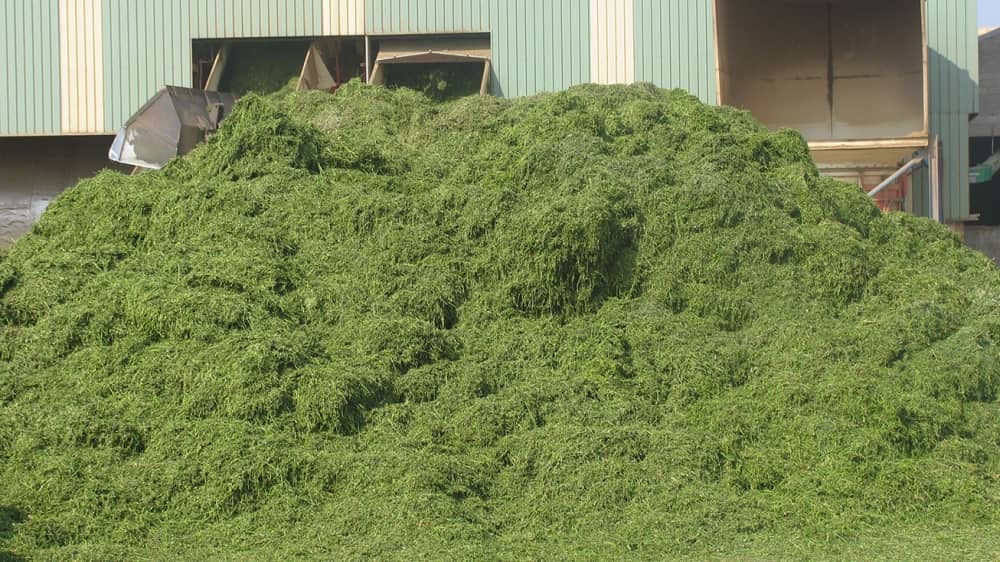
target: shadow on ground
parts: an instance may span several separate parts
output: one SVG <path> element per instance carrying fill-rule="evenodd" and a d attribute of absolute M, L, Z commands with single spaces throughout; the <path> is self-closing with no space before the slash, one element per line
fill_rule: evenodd
<path fill-rule="evenodd" d="M 6 506 L 0 506 L 0 541 L 12 537 L 14 524 L 18 523 L 24 520 L 25 514 L 18 508 Z M 0 549 L 0 562 L 26 562 L 26 559 L 16 554 Z"/>

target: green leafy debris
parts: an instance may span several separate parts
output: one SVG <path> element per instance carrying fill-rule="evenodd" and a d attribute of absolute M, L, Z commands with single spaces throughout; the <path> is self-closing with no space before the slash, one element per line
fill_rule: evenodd
<path fill-rule="evenodd" d="M 689 94 L 646 86 L 588 86 L 517 100 L 470 96 L 438 104 L 417 91 L 371 88 L 353 81 L 336 92 L 246 96 L 211 140 L 161 171 L 130 176 L 107 172 L 67 190 L 0 262 L 0 553 L 41 559 L 642 559 L 860 556 L 854 541 L 868 540 L 876 557 L 907 551 L 954 559 L 965 548 L 989 553 L 1000 519 L 1000 276 L 987 259 L 965 248 L 946 227 L 901 214 L 882 215 L 858 188 L 819 177 L 803 138 L 791 131 L 769 132 L 743 111 L 705 106 Z M 893 530 L 923 539 L 953 528 L 972 541 L 916 551 Z"/>

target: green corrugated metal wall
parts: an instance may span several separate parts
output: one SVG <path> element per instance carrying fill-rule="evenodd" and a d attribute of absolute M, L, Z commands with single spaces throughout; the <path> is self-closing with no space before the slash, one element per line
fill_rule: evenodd
<path fill-rule="evenodd" d="M 186 84 L 189 80 L 190 48 L 190 6 L 188 2 L 165 1 L 153 3 L 128 0 L 104 0 L 102 7 L 104 84 L 104 126 L 107 131 L 114 131 L 163 84 Z"/>
<path fill-rule="evenodd" d="M 191 39 L 212 38 L 316 36 L 322 34 L 322 0 L 292 2 L 281 0 L 158 0 L 154 2 L 130 0 L 103 0 L 105 124 L 106 131 L 114 131 L 164 84 L 190 85 Z"/>
<path fill-rule="evenodd" d="M 0 4 L 0 58 L 4 67 L 0 72 L 0 135 L 58 134 L 61 127 L 58 0 L 3 0 Z"/>
<path fill-rule="evenodd" d="M 943 148 L 942 157 L 942 219 L 948 221 L 958 221 L 968 218 L 970 211 L 968 173 L 969 160 L 968 129 L 969 114 L 979 110 L 978 86 L 978 40 L 977 31 L 978 9 L 976 0 L 927 0 L 927 12 L 929 55 L 931 134 L 940 136 Z M 915 177 L 913 197 L 915 214 L 929 216 L 931 212 L 929 183 L 925 172 Z"/>
<path fill-rule="evenodd" d="M 530 95 L 540 91 L 558 91 L 576 84 L 588 82 L 590 78 L 590 43 L 589 2 L 585 0 L 551 0 L 547 2 L 532 0 L 493 0 L 491 8 L 491 37 L 495 75 L 497 79 L 496 93 L 505 96 L 519 96 Z"/>
<path fill-rule="evenodd" d="M 634 0 L 636 69 L 635 76 L 637 81 L 651 82 L 663 87 L 687 89 L 707 103 L 718 104 L 718 96 L 714 34 L 713 0 Z"/>
<path fill-rule="evenodd" d="M 498 6 L 495 0 L 366 0 L 366 31 L 373 34 L 403 34 L 457 32 L 485 32 L 491 30 L 493 9 Z M 511 0 L 504 3 L 525 5 L 524 1 Z"/>
<path fill-rule="evenodd" d="M 589 0 L 366 0 L 366 32 L 372 35 L 438 33 L 490 32 L 494 74 L 493 89 L 495 94 L 511 97 L 529 95 L 542 91 L 556 91 L 590 80 L 590 18 Z"/>

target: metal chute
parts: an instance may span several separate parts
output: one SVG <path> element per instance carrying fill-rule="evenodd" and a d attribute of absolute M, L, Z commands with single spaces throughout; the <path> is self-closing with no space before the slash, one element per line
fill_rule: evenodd
<path fill-rule="evenodd" d="M 188 153 L 210 133 L 216 130 L 220 121 L 231 112 L 238 98 L 232 94 L 169 86 L 165 86 L 135 114 L 126 123 L 119 131 L 109 151 L 109 158 L 113 161 L 149 169 L 161 169 L 174 157 Z"/>
<path fill-rule="evenodd" d="M 385 85 L 387 80 L 386 71 L 388 66 L 398 64 L 437 64 L 479 62 L 483 63 L 483 72 L 480 87 L 480 94 L 486 96 L 489 92 L 491 71 L 491 51 L 489 38 L 444 38 L 429 37 L 421 38 L 383 39 L 372 72 L 370 83 L 378 85 Z"/>
<path fill-rule="evenodd" d="M 360 76 L 363 58 L 359 41 L 355 39 L 345 38 L 320 38 L 311 43 L 307 52 L 296 89 L 300 91 L 309 90 L 318 90 L 333 92 L 340 86 L 352 78 Z"/>
<path fill-rule="evenodd" d="M 331 70 L 331 66 L 336 68 L 336 64 L 331 65 L 329 61 L 334 60 L 337 55 L 335 45 L 332 41 L 325 41 L 317 40 L 311 44 L 301 71 L 297 87 L 297 91 L 312 90 L 320 90 L 331 91 L 336 89 L 340 83 L 335 75 L 337 70 Z"/>

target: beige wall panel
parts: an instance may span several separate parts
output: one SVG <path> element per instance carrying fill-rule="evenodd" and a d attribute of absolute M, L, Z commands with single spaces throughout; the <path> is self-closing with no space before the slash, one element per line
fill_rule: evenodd
<path fill-rule="evenodd" d="M 104 132 L 104 121 L 102 0 L 59 0 L 60 62 L 61 131 L 65 134 L 75 134 Z"/>
<path fill-rule="evenodd" d="M 774 3 L 767 10 L 756 4 L 738 0 L 725 0 L 718 3 L 719 46 L 719 61 L 723 103 L 750 110 L 756 118 L 773 128 L 787 127 L 797 129 L 808 139 L 829 139 L 831 135 L 831 113 L 828 103 L 828 31 L 825 17 L 816 17 L 817 5 Z"/>
<path fill-rule="evenodd" d="M 741 108 L 750 109 L 755 118 L 772 128 L 792 128 L 798 130 L 808 140 L 829 139 L 831 130 L 829 106 L 827 102 L 828 88 L 827 81 L 818 79 L 785 79 L 763 78 L 757 79 L 743 76 L 735 82 L 726 103 Z"/>
<path fill-rule="evenodd" d="M 323 31 L 324 35 L 340 36 L 345 35 L 363 35 L 365 24 L 365 0 L 323 0 Z"/>
<path fill-rule="evenodd" d="M 923 38 L 920 3 L 910 0 L 883 0 L 869 3 L 846 3 L 833 6 L 831 26 L 833 31 L 833 65 L 834 73 L 833 138 L 843 139 L 860 138 L 888 138 L 924 134 Z"/>
<path fill-rule="evenodd" d="M 848 139 L 894 138 L 923 135 L 924 122 L 923 115 L 923 76 L 919 74 L 905 75 L 890 75 L 867 77 L 836 78 L 834 82 L 835 101 L 833 115 L 833 139 Z"/>
<path fill-rule="evenodd" d="M 591 82 L 602 84 L 630 83 L 634 81 L 635 62 L 634 39 L 634 0 L 590 0 L 591 64 Z"/>

